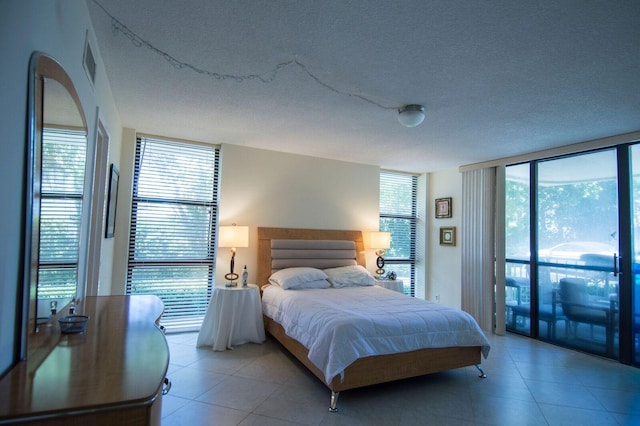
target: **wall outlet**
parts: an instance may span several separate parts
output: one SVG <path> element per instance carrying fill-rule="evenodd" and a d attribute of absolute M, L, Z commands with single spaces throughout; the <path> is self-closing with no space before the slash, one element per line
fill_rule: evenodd
<path fill-rule="evenodd" d="M 440 295 L 438 294 L 436 295 L 435 296 L 435 300 L 438 304 L 440 301 Z"/>

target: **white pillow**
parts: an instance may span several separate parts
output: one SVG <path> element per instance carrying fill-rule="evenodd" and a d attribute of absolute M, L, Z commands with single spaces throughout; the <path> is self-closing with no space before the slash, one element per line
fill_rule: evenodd
<path fill-rule="evenodd" d="M 375 279 L 362 265 L 349 266 L 326 269 L 324 271 L 327 275 L 333 287 L 338 288 L 350 286 L 373 286 L 375 283 Z"/>
<path fill-rule="evenodd" d="M 287 289 L 289 290 L 313 289 L 323 289 L 330 288 L 331 286 L 330 282 L 325 279 L 321 279 L 323 280 L 318 280 L 305 282 L 294 287 L 291 287 Z"/>
<path fill-rule="evenodd" d="M 270 283 L 282 287 L 283 289 L 298 288 L 311 288 L 309 287 L 300 287 L 307 283 L 311 283 L 316 282 L 315 284 L 306 284 L 308 285 L 323 285 L 316 283 L 319 281 L 326 281 L 327 275 L 321 270 L 315 268 L 305 267 L 296 267 L 279 270 L 270 276 L 269 281 Z M 314 287 L 317 288 L 327 288 L 325 287 Z"/>

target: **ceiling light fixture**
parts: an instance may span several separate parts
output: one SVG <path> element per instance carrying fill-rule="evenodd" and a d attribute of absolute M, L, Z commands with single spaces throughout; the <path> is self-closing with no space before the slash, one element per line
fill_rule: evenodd
<path fill-rule="evenodd" d="M 408 104 L 410 105 L 405 105 L 399 108 L 398 120 L 403 126 L 408 127 L 413 127 L 417 126 L 422 123 L 425 117 L 424 110 L 424 106 L 416 104 Z"/>

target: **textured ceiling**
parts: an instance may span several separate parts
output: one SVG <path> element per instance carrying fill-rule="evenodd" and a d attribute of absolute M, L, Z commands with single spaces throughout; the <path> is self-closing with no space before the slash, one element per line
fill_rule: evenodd
<path fill-rule="evenodd" d="M 99 47 L 123 125 L 145 133 L 213 143 L 226 143 L 376 165 L 400 171 L 427 172 L 640 130 L 640 1 L 534 1 L 419 1 L 355 0 L 351 1 L 183 0 L 87 0 Z M 397 122 L 397 107 L 410 103 L 425 104 L 426 120 L 416 128 L 404 128 Z"/>

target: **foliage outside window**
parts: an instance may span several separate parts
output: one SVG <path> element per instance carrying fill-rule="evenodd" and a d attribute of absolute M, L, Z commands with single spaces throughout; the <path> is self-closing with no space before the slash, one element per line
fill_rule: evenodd
<path fill-rule="evenodd" d="M 380 175 L 380 230 L 391 232 L 391 248 L 387 250 L 385 258 L 385 269 L 387 272 L 394 271 L 399 279 L 403 280 L 405 294 L 415 295 L 416 232 L 417 220 L 417 176 L 409 174 L 382 171 Z"/>
<path fill-rule="evenodd" d="M 530 241 L 530 198 L 529 163 L 512 166 L 507 166 L 506 171 L 505 194 L 506 194 L 505 211 L 506 256 L 509 258 L 529 261 Z"/>
<path fill-rule="evenodd" d="M 127 282 L 127 294 L 154 294 L 161 298 L 165 306 L 162 322 L 169 332 L 199 329 L 204 317 L 214 284 L 215 234 L 218 213 L 217 196 L 219 165 L 219 151 L 217 147 L 139 137 L 137 141 L 134 174 Z"/>

